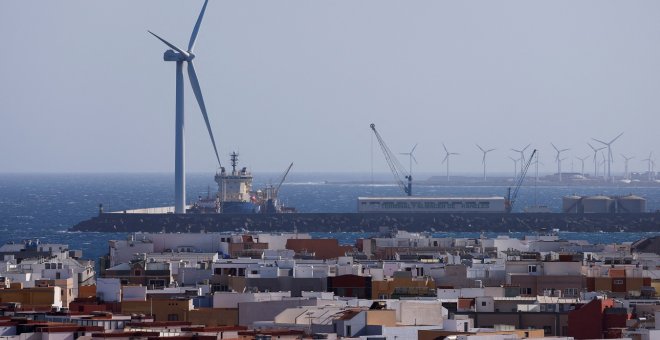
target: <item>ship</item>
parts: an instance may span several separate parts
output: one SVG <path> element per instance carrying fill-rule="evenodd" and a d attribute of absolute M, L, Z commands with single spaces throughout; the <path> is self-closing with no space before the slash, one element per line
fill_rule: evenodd
<path fill-rule="evenodd" d="M 188 208 L 187 212 L 191 213 L 252 214 L 257 214 L 262 213 L 267 214 L 291 212 L 295 212 L 294 208 L 284 206 L 278 198 L 279 190 L 294 163 L 291 163 L 279 181 L 277 186 L 269 185 L 259 190 L 253 190 L 252 185 L 253 177 L 246 167 L 238 167 L 239 154 L 233 151 L 230 156 L 231 168 L 230 172 L 224 167 L 220 167 L 219 172 L 216 172 L 214 179 L 218 187 L 216 195 L 211 195 L 209 190 L 206 197 L 199 197 L 198 201 Z"/>

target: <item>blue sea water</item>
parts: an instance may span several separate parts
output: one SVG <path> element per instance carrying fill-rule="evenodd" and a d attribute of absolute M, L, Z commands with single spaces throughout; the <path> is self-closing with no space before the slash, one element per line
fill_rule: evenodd
<path fill-rule="evenodd" d="M 69 244 L 71 249 L 82 249 L 85 258 L 95 259 L 107 252 L 107 240 L 126 238 L 125 233 L 71 233 L 66 230 L 80 221 L 96 216 L 99 203 L 103 203 L 105 211 L 173 205 L 173 179 L 171 174 L 0 174 L 0 243 L 19 242 L 25 239 L 38 239 L 42 242 Z M 353 180 L 356 175 L 334 174 L 296 174 L 280 189 L 280 196 L 287 205 L 295 207 L 301 212 L 356 212 L 356 198 L 360 196 L 400 196 L 400 189 L 394 185 L 336 184 L 330 183 Z M 554 211 L 560 210 L 562 196 L 574 193 L 587 195 L 594 194 L 620 195 L 633 193 L 647 198 L 647 209 L 660 210 L 660 189 L 650 187 L 627 188 L 615 187 L 552 187 L 538 187 L 538 204 L 547 206 Z M 415 186 L 415 194 L 423 196 L 461 196 L 506 195 L 506 186 Z M 561 233 L 565 239 L 586 239 L 592 242 L 620 242 L 633 241 L 648 235 L 660 234 L 660 230 L 654 233 Z M 198 196 L 205 195 L 209 187 L 214 190 L 213 174 L 194 173 L 187 176 L 187 192 L 189 200 L 193 200 Z M 328 233 L 320 231 L 313 233 L 313 237 L 336 237 L 344 244 L 353 244 L 356 238 L 369 235 L 352 233 Z M 522 186 L 515 211 L 534 204 L 534 188 Z M 278 174 L 256 174 L 254 187 L 258 188 L 278 177 Z M 479 237 L 479 232 L 456 231 L 437 235 L 459 237 Z M 524 237 L 519 233 L 511 233 L 512 237 Z M 486 234 L 491 237 L 497 234 Z"/>

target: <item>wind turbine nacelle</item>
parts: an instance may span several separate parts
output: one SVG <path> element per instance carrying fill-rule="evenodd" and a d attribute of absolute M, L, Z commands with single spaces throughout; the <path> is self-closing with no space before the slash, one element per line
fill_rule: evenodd
<path fill-rule="evenodd" d="M 165 51 L 163 57 L 164 61 L 185 61 L 187 57 L 180 53 L 170 49 L 170 50 Z"/>

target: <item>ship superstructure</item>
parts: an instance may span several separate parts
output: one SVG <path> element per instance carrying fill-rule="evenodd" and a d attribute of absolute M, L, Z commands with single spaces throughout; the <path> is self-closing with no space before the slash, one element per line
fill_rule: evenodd
<path fill-rule="evenodd" d="M 294 212 L 295 209 L 283 206 L 277 197 L 280 188 L 293 164 L 290 165 L 276 186 L 269 185 L 262 189 L 253 191 L 252 186 L 253 177 L 246 167 L 238 167 L 239 154 L 235 152 L 230 153 L 231 171 L 227 171 L 226 167 L 220 167 L 220 171 L 215 174 L 214 179 L 218 186 L 218 191 L 212 196 L 210 189 L 206 197 L 200 196 L 198 200 L 188 211 L 192 213 L 214 213 L 237 214 L 273 213 Z"/>
<path fill-rule="evenodd" d="M 252 196 L 252 183 L 253 177 L 251 173 L 244 167 L 239 170 L 237 169 L 238 163 L 238 153 L 233 152 L 230 156 L 231 164 L 231 172 L 227 172 L 224 167 L 220 167 L 220 173 L 216 173 L 215 180 L 218 185 L 218 190 L 217 197 L 219 204 L 220 212 L 225 213 L 255 213 L 259 212 L 259 206 L 256 201 L 256 197 Z"/>

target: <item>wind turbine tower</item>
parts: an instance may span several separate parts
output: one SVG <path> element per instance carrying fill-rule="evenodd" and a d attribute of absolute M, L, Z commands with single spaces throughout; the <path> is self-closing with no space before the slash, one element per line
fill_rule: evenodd
<path fill-rule="evenodd" d="M 597 178 L 598 176 L 598 164 L 599 166 L 598 159 L 598 152 L 604 149 L 605 147 L 596 148 L 589 143 L 587 143 L 594 153 L 593 157 L 594 163 L 594 178 Z"/>
<path fill-rule="evenodd" d="M 175 213 L 182 214 L 186 213 L 185 174 L 185 150 L 184 127 L 184 105 L 183 72 L 183 63 L 186 62 L 187 66 L 188 75 L 193 92 L 196 98 L 205 122 L 215 153 L 219 166 L 221 165 L 219 156 L 209 120 L 198 79 L 195 70 L 193 62 L 195 55 L 193 51 L 195 43 L 208 1 L 206 0 L 202 8 L 192 32 L 189 42 L 187 50 L 184 50 L 172 44 L 150 31 L 149 32 L 171 49 L 164 52 L 163 60 L 176 62 L 176 93 L 175 116 Z"/>
<path fill-rule="evenodd" d="M 497 149 L 489 149 L 487 150 L 481 147 L 480 145 L 476 144 L 476 145 L 483 154 L 482 160 L 483 168 L 483 179 L 485 183 L 486 181 L 486 157 L 488 153 L 493 151 Z"/>
<path fill-rule="evenodd" d="M 556 155 L 555 161 L 557 162 L 558 170 L 558 177 L 560 183 L 562 180 L 561 162 L 564 160 L 565 160 L 565 158 L 563 159 L 560 158 L 561 153 L 569 150 L 568 148 L 564 149 L 558 149 L 552 142 L 551 144 L 554 149 L 555 149 L 557 154 Z"/>
<path fill-rule="evenodd" d="M 414 152 L 416 148 L 418 145 L 418 143 L 416 143 L 409 153 L 399 153 L 402 155 L 407 155 L 409 158 L 409 172 L 412 177 L 412 163 L 414 159 L 415 164 L 419 164 L 418 163 L 414 155 Z"/>
<path fill-rule="evenodd" d="M 445 151 L 446 154 L 442 162 L 443 163 L 447 162 L 446 163 L 447 174 L 446 172 L 447 180 L 448 183 L 450 178 L 449 173 L 449 165 L 450 157 L 454 155 L 459 155 L 459 153 L 457 153 L 449 152 L 444 143 L 443 142 L 443 147 Z"/>
<path fill-rule="evenodd" d="M 612 152 L 611 145 L 619 138 L 623 135 L 623 132 L 617 136 L 609 142 L 604 142 L 604 141 L 593 138 L 592 139 L 606 146 L 608 150 L 607 163 L 607 180 L 611 182 L 612 181 L 611 172 L 611 165 L 614 161 L 612 154 Z"/>

